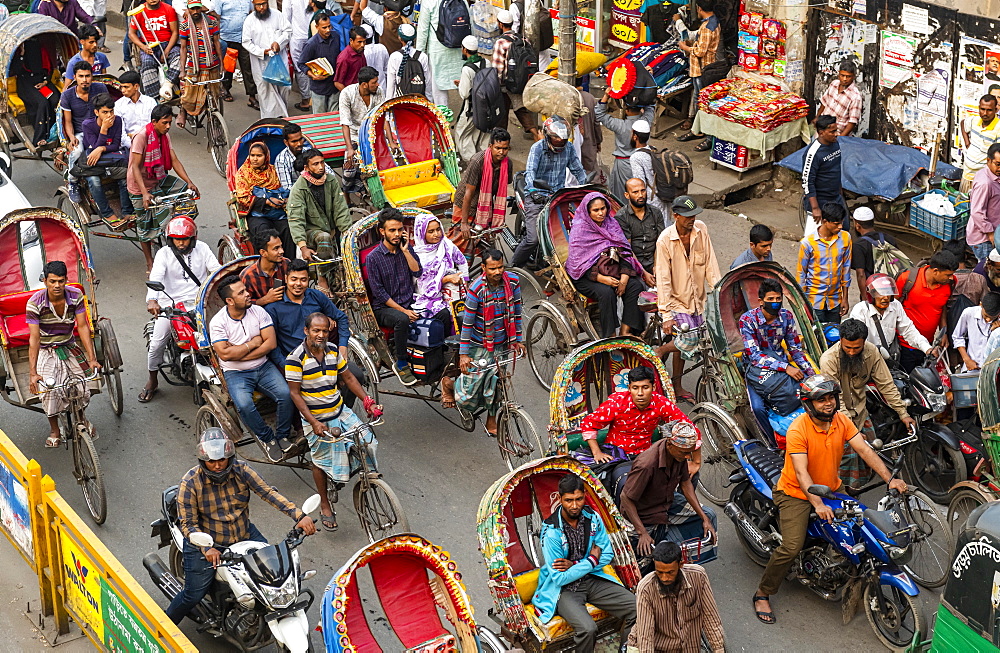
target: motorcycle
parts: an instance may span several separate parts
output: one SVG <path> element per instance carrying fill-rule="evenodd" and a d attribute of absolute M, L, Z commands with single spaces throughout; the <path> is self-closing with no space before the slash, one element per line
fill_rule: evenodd
<path fill-rule="evenodd" d="M 194 403 L 199 406 L 204 403 L 201 393 L 202 388 L 213 381 L 218 382 L 207 357 L 199 348 L 196 333 L 196 315 L 193 309 L 187 310 L 182 302 L 176 302 L 167 294 L 173 306 L 160 309 L 159 313 L 148 321 L 144 328 L 144 335 L 148 351 L 156 319 L 168 319 L 171 323 L 171 334 L 167 341 L 159 371 L 168 384 L 177 386 L 188 385 L 194 388 Z M 156 292 L 165 292 L 163 283 L 153 281 L 147 281 L 146 286 Z"/>
<path fill-rule="evenodd" d="M 841 602 L 845 625 L 853 617 L 862 598 L 866 615 L 879 640 L 889 649 L 903 651 L 923 626 L 917 599 L 919 588 L 903 568 L 910 560 L 913 537 L 917 530 L 909 504 L 897 491 L 891 489 L 874 510 L 848 495 L 832 492 L 828 486 L 814 485 L 808 489 L 810 494 L 821 497 L 834 514 L 834 521 L 830 523 L 811 515 L 804 546 L 793 563 L 791 571 L 794 578 L 826 600 Z M 752 561 L 764 566 L 781 541 L 777 508 L 773 503 L 771 489 L 778 479 L 784 464 L 783 454 L 758 442 L 743 440 L 733 445 L 741 467 L 729 479 L 735 484 L 724 510 L 733 522 L 741 544 Z"/>
<path fill-rule="evenodd" d="M 238 542 L 224 551 L 210 593 L 188 614 L 199 626 L 197 630 L 226 640 L 243 652 L 257 650 L 273 643 L 291 653 L 302 653 L 312 650 L 307 612 L 315 599 L 312 590 L 301 588 L 301 583 L 315 575 L 315 570 L 300 571 L 298 548 L 305 536 L 300 528 L 293 528 L 280 543 L 270 544 L 253 541 Z M 183 539 L 177 512 L 177 485 L 162 492 L 162 517 L 152 523 L 152 537 L 159 538 L 158 548 L 169 546 L 169 570 L 156 552 L 143 557 L 143 564 L 156 585 L 170 601 L 183 590 Z M 214 544 L 210 534 L 196 532 L 189 537 L 192 545 L 210 549 Z M 309 515 L 319 507 L 320 495 L 314 494 L 302 504 L 302 511 Z"/>

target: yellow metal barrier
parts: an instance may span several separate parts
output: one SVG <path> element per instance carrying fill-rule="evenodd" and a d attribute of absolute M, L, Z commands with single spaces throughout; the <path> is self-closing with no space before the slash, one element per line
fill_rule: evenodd
<path fill-rule="evenodd" d="M 53 617 L 59 634 L 68 634 L 72 618 L 97 648 L 112 651 L 157 652 L 197 650 L 75 512 L 56 491 L 54 480 L 44 475 L 38 463 L 25 457 L 4 433 L 0 431 L 0 528 L 38 575 L 42 614 Z"/>

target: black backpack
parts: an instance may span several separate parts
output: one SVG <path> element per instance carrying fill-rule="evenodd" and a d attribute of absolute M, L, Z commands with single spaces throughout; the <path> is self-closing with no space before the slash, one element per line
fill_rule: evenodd
<path fill-rule="evenodd" d="M 468 105 L 467 114 L 476 128 L 481 131 L 486 132 L 490 131 L 500 123 L 505 106 L 503 100 L 499 77 L 495 68 L 487 65 L 482 61 L 479 66 L 469 63 L 464 64 L 477 70 L 473 79 L 471 92 L 467 101 Z"/>
<path fill-rule="evenodd" d="M 514 95 L 523 93 L 529 78 L 538 72 L 538 57 L 528 42 L 522 37 L 511 35 L 506 35 L 502 37 L 512 42 L 508 50 L 505 74 L 502 82 L 508 93 Z"/>
<path fill-rule="evenodd" d="M 630 92 L 624 96 L 623 100 L 624 106 L 639 107 L 643 107 L 655 105 L 657 101 L 657 93 L 658 87 L 650 72 L 643 66 L 637 65 L 634 67 L 636 74 L 636 80 L 634 86 Z"/>
<path fill-rule="evenodd" d="M 655 190 L 657 198 L 662 201 L 670 201 L 678 196 L 687 194 L 688 186 L 693 179 L 692 163 L 689 157 L 682 152 L 667 149 L 659 150 L 651 146 L 638 150 L 647 152 L 651 158 L 655 184 Z"/>
<path fill-rule="evenodd" d="M 403 66 L 402 73 L 399 78 L 398 89 L 400 95 L 413 94 L 417 94 L 426 96 L 426 90 L 427 82 L 424 68 L 419 59 L 421 52 L 416 49 Z"/>
<path fill-rule="evenodd" d="M 436 37 L 441 44 L 448 48 L 460 48 L 464 38 L 472 33 L 469 7 L 464 0 L 444 0 L 439 9 L 438 22 L 436 29 Z"/>
<path fill-rule="evenodd" d="M 394 11 L 408 17 L 412 14 L 416 0 L 383 0 L 382 4 L 385 10 L 390 11 Z"/>
<path fill-rule="evenodd" d="M 555 42 L 553 24 L 548 10 L 543 5 L 538 32 L 539 40 L 539 51 L 543 51 L 552 48 Z M 519 0 L 511 4 L 517 6 L 520 18 L 520 30 L 519 35 L 524 36 L 525 23 L 526 17 L 524 0 Z"/>

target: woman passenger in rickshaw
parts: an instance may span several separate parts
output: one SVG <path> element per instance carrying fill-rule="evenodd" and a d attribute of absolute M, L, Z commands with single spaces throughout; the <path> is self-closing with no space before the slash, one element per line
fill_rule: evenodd
<path fill-rule="evenodd" d="M 251 235 L 259 229 L 273 228 L 278 232 L 286 256 L 295 257 L 296 248 L 290 232 L 285 207 L 288 196 L 288 189 L 282 188 L 275 167 L 270 162 L 270 152 L 264 141 L 255 141 L 249 146 L 247 158 L 237 171 L 235 178 L 235 195 L 238 211 L 246 216 L 248 228 Z"/>
<path fill-rule="evenodd" d="M 432 214 L 419 214 L 414 224 L 414 250 L 418 257 L 422 268 L 421 276 L 417 279 L 412 309 L 422 317 L 436 318 L 445 324 L 452 323 L 449 307 L 452 302 L 464 298 L 462 285 L 467 288 L 469 281 L 469 266 L 465 255 L 444 234 L 440 220 Z M 443 376 L 441 380 L 441 402 L 444 409 L 455 406 L 454 389 L 454 377 Z M 455 316 L 455 320 L 461 320 L 461 316 Z"/>
<path fill-rule="evenodd" d="M 61 91 L 51 83 L 54 68 L 50 51 L 39 42 L 38 37 L 30 38 L 18 48 L 9 69 L 11 75 L 15 77 L 17 94 L 24 104 L 26 113 L 31 122 L 33 130 L 32 143 L 36 146 L 43 146 L 48 142 L 51 129 L 55 121 Z"/>
<path fill-rule="evenodd" d="M 643 282 L 650 286 L 654 285 L 653 276 L 645 271 L 630 249 L 630 245 L 617 220 L 608 215 L 609 203 L 601 193 L 593 192 L 586 195 L 574 214 L 570 235 L 566 268 L 578 291 L 587 297 L 597 301 L 600 315 L 600 338 L 613 337 L 619 326 L 616 303 L 620 297 L 623 303 L 621 335 L 627 335 L 633 332 L 641 333 L 644 327 L 644 316 L 637 303 L 640 292 L 644 289 Z"/>

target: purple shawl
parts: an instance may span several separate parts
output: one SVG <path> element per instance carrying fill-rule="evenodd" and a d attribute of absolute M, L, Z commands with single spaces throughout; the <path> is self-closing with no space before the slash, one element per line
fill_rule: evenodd
<path fill-rule="evenodd" d="M 468 262 L 464 255 L 445 234 L 437 244 L 426 243 L 426 232 L 431 222 L 440 220 L 434 215 L 421 213 L 416 218 L 414 229 L 414 250 L 418 256 L 422 267 L 422 274 L 418 280 L 413 304 L 414 310 L 425 316 L 433 316 L 447 307 L 442 288 L 442 277 L 457 272 L 461 272 L 468 283 Z"/>
<path fill-rule="evenodd" d="M 631 251 L 631 246 L 618 222 L 611 214 L 611 204 L 602 193 L 593 192 L 586 195 L 576 209 L 571 227 L 569 242 L 569 252 L 566 268 L 572 279 L 579 279 L 585 276 L 587 272 L 598 260 L 601 254 L 613 246 L 622 250 L 622 259 L 627 261 L 640 274 L 644 269 Z M 609 209 L 606 219 L 599 225 L 589 215 L 588 205 L 594 198 L 603 198 Z"/>

